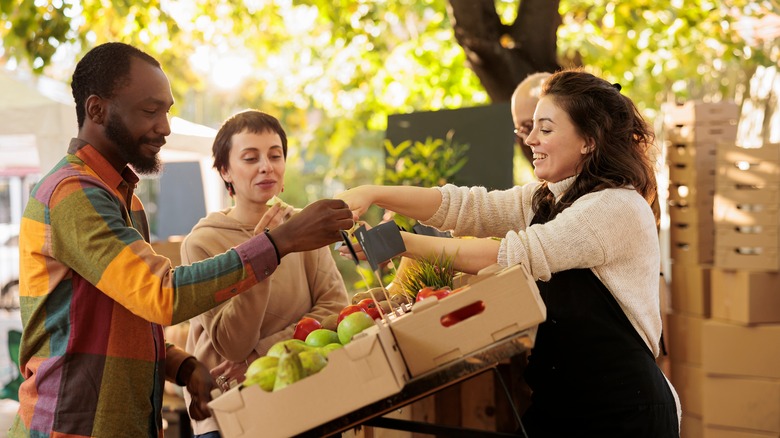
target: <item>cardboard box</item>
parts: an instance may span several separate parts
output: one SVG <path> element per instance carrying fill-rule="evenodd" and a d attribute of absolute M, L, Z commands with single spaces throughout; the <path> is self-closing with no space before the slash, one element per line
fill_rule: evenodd
<path fill-rule="evenodd" d="M 669 187 L 669 202 L 678 205 L 685 205 L 700 208 L 712 208 L 715 196 L 715 187 L 714 183 L 710 185 L 703 184 L 697 185 L 687 185 L 670 182 Z"/>
<path fill-rule="evenodd" d="M 703 438 L 704 429 L 701 417 L 689 414 L 683 409 L 680 428 L 680 438 Z"/>
<path fill-rule="evenodd" d="M 719 224 L 780 226 L 779 202 L 778 194 L 780 190 L 774 188 L 754 189 L 737 189 L 732 186 L 719 185 L 713 201 L 714 221 Z"/>
<path fill-rule="evenodd" d="M 716 228 L 715 237 L 716 245 L 732 247 L 746 246 L 751 247 L 776 247 L 780 246 L 780 225 L 776 226 L 766 225 L 736 225 L 719 223 Z"/>
<path fill-rule="evenodd" d="M 703 421 L 706 426 L 713 425 L 747 429 L 765 433 L 769 432 L 780 433 L 780 380 L 770 379 L 743 378 L 731 376 L 716 376 L 708 375 L 704 377 Z"/>
<path fill-rule="evenodd" d="M 711 245 L 703 245 L 695 241 L 684 242 L 686 241 L 676 241 L 670 237 L 670 258 L 673 262 L 673 264 L 694 266 L 697 265 L 711 265 L 714 261 L 715 257 L 714 252 L 714 238 L 710 241 Z"/>
<path fill-rule="evenodd" d="M 778 257 L 778 249 L 777 245 L 771 246 L 737 246 L 733 245 L 717 244 L 715 251 L 715 266 L 725 269 L 736 269 L 754 271 L 776 271 L 780 270 L 780 257 Z"/>
<path fill-rule="evenodd" d="M 713 320 L 708 320 L 703 324 L 702 335 L 701 363 L 707 375 L 718 374 L 780 379 L 780 324 L 753 326 L 745 326 Z"/>
<path fill-rule="evenodd" d="M 679 204 L 669 201 L 667 210 L 669 214 L 670 222 L 685 223 L 703 223 L 705 222 L 714 223 L 714 211 L 712 205 L 699 207 L 695 206 L 690 206 L 686 204 Z"/>
<path fill-rule="evenodd" d="M 679 163 L 693 165 L 701 164 L 707 166 L 715 167 L 717 156 L 716 147 L 718 142 L 706 142 L 696 141 L 692 142 L 686 141 L 678 141 L 670 136 L 668 141 L 663 142 L 666 148 L 666 160 L 669 165 Z"/>
<path fill-rule="evenodd" d="M 746 148 L 739 145 L 734 142 L 722 142 L 717 145 L 717 153 L 718 161 L 729 162 L 734 163 L 742 161 L 755 162 L 759 162 L 764 161 L 776 163 L 780 162 L 780 143 L 769 143 L 757 148 L 755 147 Z"/>
<path fill-rule="evenodd" d="M 711 273 L 712 295 L 712 317 L 723 320 L 743 324 L 780 323 L 780 273 L 774 272 L 756 272 L 736 270 L 713 269 Z"/>
<path fill-rule="evenodd" d="M 710 314 L 711 288 L 710 284 L 710 266 L 706 265 L 672 263 L 671 268 L 671 294 L 672 308 L 674 312 L 707 318 Z"/>
<path fill-rule="evenodd" d="M 212 400 L 209 405 L 219 425 L 222 436 L 228 438 L 289 437 L 305 431 L 384 398 L 400 392 L 408 377 L 403 359 L 397 349 L 390 329 L 381 322 L 359 334 L 347 345 L 330 353 L 328 364 L 318 373 L 300 380 L 285 388 L 274 392 L 265 392 L 257 386 L 242 387 L 237 386 Z"/>
<path fill-rule="evenodd" d="M 735 162 L 717 162 L 716 178 L 728 184 L 745 185 L 759 187 L 763 188 L 768 186 L 777 185 L 780 180 L 780 163 L 767 161 L 739 161 Z"/>
<path fill-rule="evenodd" d="M 411 312 L 390 321 L 390 325 L 411 376 L 415 377 L 514 334 L 537 327 L 546 317 L 546 308 L 539 294 L 539 290 L 525 267 L 520 264 L 505 269 L 484 271 L 474 278 L 460 291 L 450 295 L 443 300 L 427 299 L 415 304 Z M 484 310 L 455 324 L 445 327 L 441 319 L 451 313 L 480 301 L 484 304 Z M 535 337 L 535 329 L 530 332 Z"/>
<path fill-rule="evenodd" d="M 684 143 L 695 144 L 695 143 L 712 145 L 714 151 L 716 143 L 735 142 L 737 137 L 737 120 L 733 119 L 720 122 L 703 123 L 693 124 L 681 124 L 667 127 L 665 131 L 665 135 L 668 140 L 676 144 L 680 144 Z"/>
<path fill-rule="evenodd" d="M 691 365 L 702 365 L 702 329 L 705 319 L 697 316 L 685 315 L 677 313 L 671 313 L 668 320 L 669 326 L 664 329 L 665 339 L 669 348 L 669 357 L 672 362 L 683 363 Z"/>
<path fill-rule="evenodd" d="M 772 432 L 765 432 L 742 429 L 743 428 L 734 428 L 722 426 L 709 425 L 704 426 L 703 435 L 704 438 L 780 438 L 780 434 Z M 686 438 L 683 434 L 680 438 Z"/>
<path fill-rule="evenodd" d="M 705 165 L 701 163 L 690 164 L 677 162 L 679 163 L 669 163 L 669 179 L 671 183 L 688 186 L 701 187 L 715 187 L 716 167 L 713 162 L 712 165 Z"/>
<path fill-rule="evenodd" d="M 732 101 L 712 102 L 704 102 L 700 100 L 690 100 L 681 105 L 677 104 L 668 104 L 663 106 L 665 113 L 664 123 L 670 126 L 700 124 L 706 122 L 725 122 L 729 124 L 735 124 L 739 117 L 740 110 L 739 105 Z"/>
<path fill-rule="evenodd" d="M 704 372 L 701 366 L 676 362 L 672 362 L 671 369 L 671 376 L 670 380 L 678 394 L 680 399 L 683 412 L 690 415 L 701 417 L 703 410 L 703 390 Z"/>

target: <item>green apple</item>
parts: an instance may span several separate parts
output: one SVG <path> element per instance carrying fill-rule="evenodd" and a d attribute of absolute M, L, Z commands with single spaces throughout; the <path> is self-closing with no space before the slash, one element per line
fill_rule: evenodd
<path fill-rule="evenodd" d="M 279 358 L 284 351 L 286 346 L 291 352 L 299 352 L 304 350 L 310 348 L 304 341 L 296 339 L 290 339 L 286 340 L 280 341 L 270 347 L 266 355 Z"/>
<path fill-rule="evenodd" d="M 309 333 L 309 334 L 306 338 L 305 343 L 312 347 L 322 347 L 330 343 L 339 342 L 339 338 L 337 332 L 332 330 L 324 329 L 316 329 Z"/>
<path fill-rule="evenodd" d="M 351 313 L 345 317 L 339 324 L 337 328 L 337 331 L 340 342 L 345 345 L 350 342 L 353 336 L 374 325 L 374 319 L 366 313 L 362 311 Z"/>

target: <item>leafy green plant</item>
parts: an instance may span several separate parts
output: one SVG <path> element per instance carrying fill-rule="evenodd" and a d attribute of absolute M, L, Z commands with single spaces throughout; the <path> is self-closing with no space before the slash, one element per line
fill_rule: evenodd
<path fill-rule="evenodd" d="M 385 164 L 384 184 L 393 185 L 405 185 L 425 187 L 432 187 L 441 186 L 452 181 L 453 177 L 464 167 L 468 159 L 466 155 L 470 145 L 457 143 L 453 141 L 454 130 L 449 130 L 444 139 L 427 137 L 424 142 L 407 140 L 394 146 L 389 140 L 385 140 L 386 159 Z M 396 214 L 395 219 L 398 224 L 409 231 L 416 221 Z"/>
<path fill-rule="evenodd" d="M 400 279 L 400 283 L 404 293 L 414 299 L 419 290 L 427 286 L 438 288 L 446 287 L 453 288 L 454 268 L 453 269 L 454 256 L 446 255 L 443 251 L 440 255 L 433 255 L 413 261 Z"/>

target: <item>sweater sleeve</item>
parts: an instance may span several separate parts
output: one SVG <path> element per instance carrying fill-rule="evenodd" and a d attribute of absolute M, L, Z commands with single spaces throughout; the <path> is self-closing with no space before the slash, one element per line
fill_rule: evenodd
<path fill-rule="evenodd" d="M 271 282 L 267 279 L 258 283 L 245 293 L 230 300 L 213 309 L 199 315 L 194 318 L 208 333 L 212 346 L 217 353 L 228 360 L 236 362 L 245 360 L 254 349 L 260 336 L 261 329 L 271 294 L 270 288 Z M 215 242 L 214 235 L 209 239 L 200 239 L 200 233 L 196 230 L 186 238 L 182 244 L 181 254 L 183 264 L 191 263 L 209 258 L 213 255 L 208 248 L 208 242 Z"/>

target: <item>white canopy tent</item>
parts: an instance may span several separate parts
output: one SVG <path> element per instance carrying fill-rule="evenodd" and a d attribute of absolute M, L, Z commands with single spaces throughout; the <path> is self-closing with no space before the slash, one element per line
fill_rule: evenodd
<path fill-rule="evenodd" d="M 54 166 L 64 155 L 71 138 L 77 136 L 77 123 L 75 107 L 69 88 L 64 84 L 45 77 L 23 79 L 11 72 L 0 69 L 0 169 L 36 169 L 42 174 Z M 211 147 L 216 133 L 215 129 L 173 116 L 171 120 L 171 134 L 161 152 L 162 162 L 176 162 L 189 161 L 200 162 L 207 211 L 220 209 L 224 190 L 218 174 L 211 167 Z"/>

